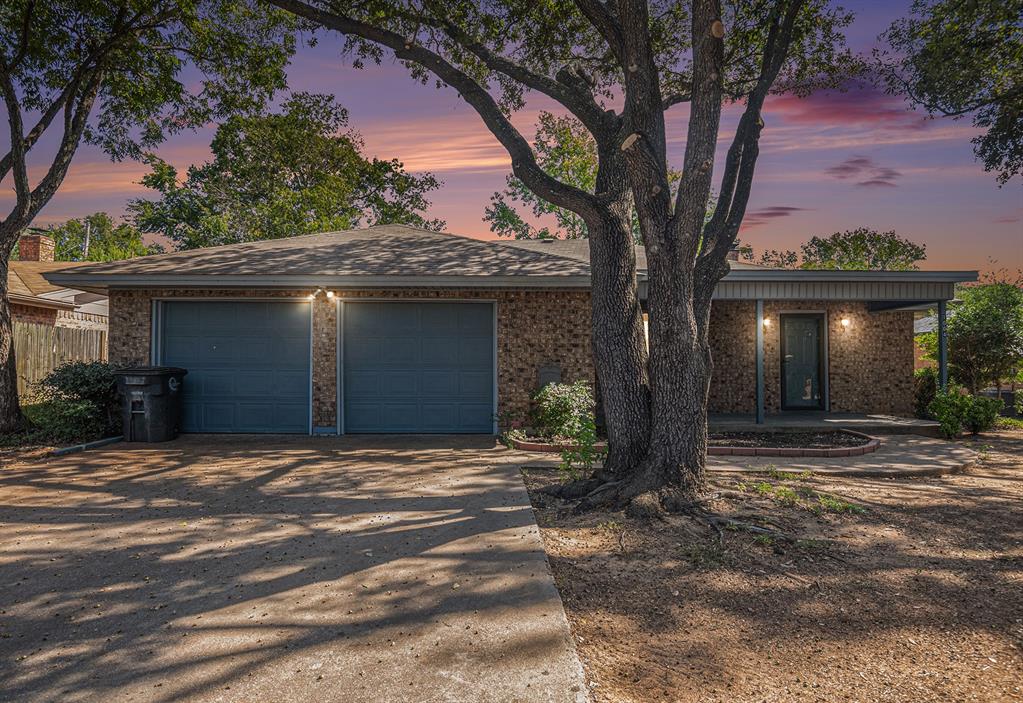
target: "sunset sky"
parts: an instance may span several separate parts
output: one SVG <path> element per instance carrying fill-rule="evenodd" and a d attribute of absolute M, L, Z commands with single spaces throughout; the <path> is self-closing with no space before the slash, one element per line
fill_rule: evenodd
<path fill-rule="evenodd" d="M 970 140 L 976 133 L 968 121 L 934 120 L 907 110 L 902 100 L 863 85 L 844 93 L 819 94 L 806 99 L 784 96 L 768 99 L 757 179 L 741 239 L 758 248 L 795 248 L 812 236 L 863 226 L 895 232 L 927 246 L 926 269 L 1023 269 L 1023 189 L 1020 176 L 1001 188 L 973 157 Z M 430 216 L 445 219 L 451 232 L 485 238 L 493 237 L 481 217 L 491 194 L 502 187 L 510 163 L 505 152 L 452 90 L 418 85 L 401 66 L 390 62 L 358 71 L 347 67 L 338 54 L 339 41 L 325 34 L 317 47 L 300 51 L 290 72 L 291 89 L 333 93 L 350 112 L 352 126 L 363 135 L 369 155 L 402 160 L 409 171 L 432 171 L 444 184 L 434 195 Z M 98 149 L 83 145 L 60 192 L 35 221 L 41 226 L 102 210 L 120 216 L 128 199 L 148 194 L 137 182 L 147 169 L 135 162 L 111 163 Z M 845 3 L 858 14 L 849 39 L 854 49 L 869 50 L 882 30 L 903 11 L 908 3 L 863 0 Z M 173 137 L 158 153 L 181 170 L 207 158 L 211 129 Z M 686 109 L 682 105 L 670 112 L 672 159 L 678 164 L 684 147 Z M 552 105 L 534 96 L 514 121 L 531 138 L 536 113 Z M 734 128 L 738 110 L 727 111 L 721 133 L 723 153 Z M 9 178 L 0 193 L 0 204 L 10 207 L 13 195 Z M 40 158 L 32 175 L 37 177 L 46 164 Z"/>

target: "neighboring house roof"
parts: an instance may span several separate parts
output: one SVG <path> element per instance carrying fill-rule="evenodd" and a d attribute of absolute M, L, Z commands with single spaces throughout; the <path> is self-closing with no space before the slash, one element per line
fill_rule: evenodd
<path fill-rule="evenodd" d="M 415 286 L 485 288 L 508 287 L 589 287 L 588 241 L 584 240 L 532 241 L 487 241 L 400 225 L 380 225 L 362 229 L 305 235 L 284 239 L 251 242 L 148 256 L 123 261 L 83 265 L 72 270 L 46 274 L 49 282 L 102 292 L 111 287 L 404 287 Z M 932 300 L 951 295 L 951 286 L 958 281 L 976 280 L 976 272 L 919 272 L 809 271 L 770 268 L 730 261 L 732 269 L 720 286 L 736 289 L 722 295 L 735 298 L 772 297 L 764 286 L 790 286 L 792 292 L 781 297 L 819 298 L 822 285 L 837 298 L 842 291 L 833 285 L 844 282 L 846 298 L 908 300 L 919 294 L 921 300 Z M 636 249 L 642 295 L 645 289 L 645 256 L 642 247 Z M 880 294 L 903 283 L 911 286 L 890 296 Z"/>
<path fill-rule="evenodd" d="M 78 262 L 18 261 L 10 261 L 8 273 L 8 297 L 11 302 L 28 306 L 67 310 L 74 310 L 91 314 L 107 315 L 107 302 L 105 296 L 86 292 L 49 281 L 43 274 L 69 271 L 86 265 Z"/>

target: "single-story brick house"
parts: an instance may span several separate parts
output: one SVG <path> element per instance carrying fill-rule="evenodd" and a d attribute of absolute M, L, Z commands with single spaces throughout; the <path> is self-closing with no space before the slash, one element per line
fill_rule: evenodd
<path fill-rule="evenodd" d="M 47 275 L 52 282 L 110 295 L 110 358 L 113 363 L 175 365 L 190 370 L 185 382 L 186 430 L 210 432 L 295 432 L 320 434 L 376 432 L 494 432 L 503 420 L 525 412 L 542 374 L 567 380 L 595 378 L 590 343 L 589 268 L 585 241 L 533 242 L 486 241 L 403 226 L 389 225 L 173 253 L 83 267 Z M 732 262 L 732 270 L 718 286 L 711 315 L 715 365 L 710 411 L 725 413 L 783 412 L 790 409 L 899 414 L 910 414 L 913 370 L 913 309 L 953 298 L 954 283 L 975 279 L 975 272 L 828 272 L 773 269 Z M 640 250 L 640 293 L 645 298 L 644 259 Z"/>

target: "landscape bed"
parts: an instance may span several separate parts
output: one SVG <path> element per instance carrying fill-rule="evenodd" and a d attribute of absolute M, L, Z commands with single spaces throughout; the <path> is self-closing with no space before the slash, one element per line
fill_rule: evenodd
<path fill-rule="evenodd" d="M 768 431 L 735 431 L 710 433 L 708 439 L 708 454 L 722 456 L 736 455 L 744 456 L 805 457 L 809 456 L 824 457 L 858 456 L 876 451 L 881 444 L 880 440 L 865 434 L 849 430 L 829 430 L 816 432 Z M 527 437 L 523 438 L 512 436 L 508 440 L 513 448 L 524 451 L 550 452 L 555 453 L 575 448 L 573 444 L 552 442 L 542 438 Z M 602 443 L 595 448 L 599 451 L 604 451 L 607 445 Z"/>

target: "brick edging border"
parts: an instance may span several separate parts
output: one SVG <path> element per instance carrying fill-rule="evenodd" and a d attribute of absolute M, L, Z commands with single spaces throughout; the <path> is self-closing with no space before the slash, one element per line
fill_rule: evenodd
<path fill-rule="evenodd" d="M 838 430 L 866 439 L 866 443 L 856 447 L 828 448 L 764 447 L 709 446 L 707 450 L 708 456 L 820 457 L 825 458 L 859 456 L 875 452 L 881 444 L 880 439 L 853 430 L 844 429 Z M 576 445 L 566 444 L 552 444 L 519 440 L 512 438 L 509 441 L 513 448 L 522 451 L 530 451 L 556 453 L 568 449 L 574 449 Z M 600 443 L 595 448 L 599 451 L 606 450 L 606 444 Z"/>

